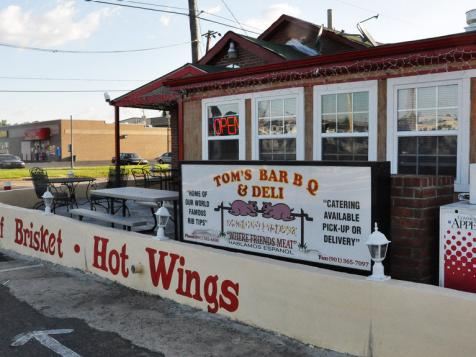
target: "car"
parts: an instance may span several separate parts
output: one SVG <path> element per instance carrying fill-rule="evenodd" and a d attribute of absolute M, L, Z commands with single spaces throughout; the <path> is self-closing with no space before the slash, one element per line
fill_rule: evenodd
<path fill-rule="evenodd" d="M 145 159 L 140 157 L 137 153 L 121 153 L 120 155 L 120 159 L 119 161 L 120 165 L 144 165 L 148 164 L 148 160 Z M 112 160 L 113 165 L 116 161 L 114 156 Z"/>
<path fill-rule="evenodd" d="M 168 164 L 172 163 L 172 152 L 166 152 L 159 156 L 154 160 L 156 160 L 158 164 Z"/>
<path fill-rule="evenodd" d="M 25 163 L 17 156 L 9 154 L 0 154 L 0 168 L 4 169 L 13 168 L 25 168 Z"/>

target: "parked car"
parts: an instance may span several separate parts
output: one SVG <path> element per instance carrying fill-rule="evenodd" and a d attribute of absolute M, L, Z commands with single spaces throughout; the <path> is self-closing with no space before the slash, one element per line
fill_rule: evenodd
<path fill-rule="evenodd" d="M 168 164 L 172 163 L 172 153 L 170 152 L 166 152 L 159 156 L 155 159 L 158 164 L 164 164 L 164 163 Z"/>
<path fill-rule="evenodd" d="M 148 164 L 148 160 L 141 158 L 138 154 L 134 153 L 121 153 L 120 155 L 120 159 L 119 161 L 120 165 L 131 165 Z M 116 163 L 115 157 L 112 158 L 112 163 Z"/>
<path fill-rule="evenodd" d="M 23 168 L 25 167 L 25 163 L 17 156 L 9 154 L 0 154 L 0 168 L 4 169 L 11 168 Z"/>

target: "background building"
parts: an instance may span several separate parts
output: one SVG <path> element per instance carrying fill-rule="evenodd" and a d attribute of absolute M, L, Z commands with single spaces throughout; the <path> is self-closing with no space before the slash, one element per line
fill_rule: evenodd
<path fill-rule="evenodd" d="M 56 120 L 0 127 L 0 152 L 17 155 L 25 161 L 52 161 L 69 160 L 71 156 L 70 150 L 71 138 L 71 120 Z M 72 124 L 73 154 L 77 161 L 110 161 L 114 154 L 114 125 L 100 121 L 75 119 Z M 142 124 L 120 124 L 122 152 L 136 152 L 139 156 L 149 159 L 153 159 L 164 152 L 168 151 L 168 128 L 147 127 Z"/>

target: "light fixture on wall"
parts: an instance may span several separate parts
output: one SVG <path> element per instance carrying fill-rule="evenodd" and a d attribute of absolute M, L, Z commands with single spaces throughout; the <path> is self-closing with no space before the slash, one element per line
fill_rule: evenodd
<path fill-rule="evenodd" d="M 367 280 L 378 281 L 382 281 L 389 280 L 391 276 L 384 276 L 384 268 L 382 262 L 386 257 L 388 245 L 391 242 L 378 229 L 377 223 L 375 223 L 374 232 L 371 233 L 366 243 L 370 252 L 371 258 L 374 262 L 372 270 L 372 275 L 366 278 Z"/>
<path fill-rule="evenodd" d="M 228 59 L 236 59 L 238 56 L 237 50 L 234 42 L 232 41 L 230 41 L 228 50 L 227 55 L 228 53 Z"/>

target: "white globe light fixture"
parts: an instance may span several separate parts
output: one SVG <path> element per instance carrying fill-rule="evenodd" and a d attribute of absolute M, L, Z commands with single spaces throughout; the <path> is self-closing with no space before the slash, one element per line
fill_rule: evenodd
<path fill-rule="evenodd" d="M 52 213 L 51 210 L 51 205 L 52 207 L 54 197 L 51 192 L 47 189 L 42 196 L 44 202 L 45 208 L 45 214 L 49 214 L 48 215 Z"/>
<path fill-rule="evenodd" d="M 366 243 L 370 252 L 371 258 L 374 262 L 371 276 L 367 277 L 367 280 L 378 281 L 382 281 L 389 280 L 391 276 L 384 276 L 384 268 L 382 262 L 386 257 L 388 245 L 391 242 L 378 229 L 377 223 L 375 223 L 374 232 L 371 233 Z"/>
<path fill-rule="evenodd" d="M 165 228 L 170 218 L 170 214 L 168 210 L 162 205 L 156 212 L 155 214 L 157 218 L 157 224 L 158 228 L 157 232 L 156 237 L 159 240 L 164 240 L 168 239 L 165 235 Z"/>

